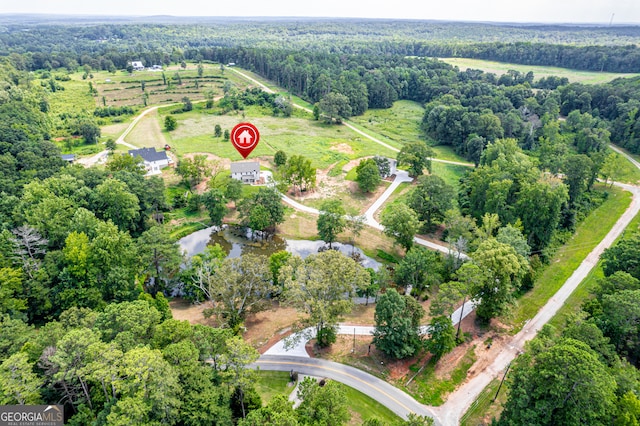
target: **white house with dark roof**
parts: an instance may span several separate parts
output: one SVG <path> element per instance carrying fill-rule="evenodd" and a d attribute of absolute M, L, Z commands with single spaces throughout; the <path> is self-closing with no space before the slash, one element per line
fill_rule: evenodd
<path fill-rule="evenodd" d="M 255 183 L 259 180 L 260 176 L 260 166 L 259 162 L 232 162 L 230 168 L 231 166 L 231 177 L 234 179 L 239 180 L 246 184 L 251 184 Z"/>
<path fill-rule="evenodd" d="M 129 155 L 135 157 L 139 156 L 143 159 L 144 165 L 147 170 L 147 175 L 161 174 L 161 168 L 167 167 L 171 163 L 171 159 L 167 155 L 166 151 L 157 151 L 153 148 L 142 148 L 134 150 L 128 150 Z"/>

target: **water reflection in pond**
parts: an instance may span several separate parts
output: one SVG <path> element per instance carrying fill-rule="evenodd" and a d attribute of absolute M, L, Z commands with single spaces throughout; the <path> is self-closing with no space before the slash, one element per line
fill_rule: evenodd
<path fill-rule="evenodd" d="M 207 245 L 219 244 L 230 257 L 238 257 L 244 254 L 252 254 L 269 256 L 276 251 L 284 250 L 304 258 L 311 254 L 318 253 L 319 250 L 327 245 L 322 241 L 300 240 L 284 239 L 277 235 L 264 239 L 250 239 L 243 228 L 225 226 L 222 230 L 216 227 L 212 227 L 197 231 L 177 241 L 184 252 L 190 257 L 196 254 L 203 252 Z M 361 264 L 365 267 L 370 267 L 377 270 L 381 264 L 363 253 L 360 249 L 349 244 L 333 243 L 334 248 L 349 256 L 354 251 L 360 254 L 362 260 Z"/>

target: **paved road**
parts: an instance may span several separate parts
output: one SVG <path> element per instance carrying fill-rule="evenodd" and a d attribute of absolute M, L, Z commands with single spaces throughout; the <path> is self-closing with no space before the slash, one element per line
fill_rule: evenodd
<path fill-rule="evenodd" d="M 498 355 L 492 364 L 449 396 L 446 403 L 442 407 L 433 408 L 414 406 L 410 399 L 403 403 L 398 405 L 393 393 L 360 389 L 353 383 L 348 385 L 357 388 L 373 398 L 387 405 L 395 412 L 406 417 L 407 409 L 420 414 L 423 409 L 438 422 L 444 425 L 457 425 L 460 418 L 467 410 L 480 393 L 491 381 L 505 370 L 507 366 L 524 348 L 525 342 L 532 339 L 537 333 L 557 312 L 563 305 L 571 294 L 595 266 L 604 250 L 612 245 L 616 238 L 621 234 L 631 221 L 640 211 L 640 188 L 630 185 L 616 183 L 615 185 L 632 193 L 632 203 L 605 237 L 585 259 L 558 291 L 548 302 L 525 326 Z M 328 371 L 339 372 L 345 366 L 340 366 L 334 370 L 314 365 L 318 360 L 313 360 L 314 368 L 324 368 L 319 370 L 313 370 L 306 373 L 313 375 Z M 398 150 L 358 130 L 349 125 L 355 131 L 392 150 Z M 622 154 L 630 160 L 636 167 L 640 168 L 640 163 L 616 147 L 612 146 L 613 150 Z M 295 358 L 288 364 L 291 366 L 306 367 L 309 360 L 301 361 Z M 266 366 L 287 365 L 279 363 L 275 360 L 264 360 L 260 359 L 260 365 Z M 371 213 L 367 218 L 375 222 Z M 287 362 L 279 355 L 277 359 Z M 283 371 L 288 371 L 292 368 L 283 368 Z M 256 80 L 250 79 L 259 84 Z"/>
<path fill-rule="evenodd" d="M 356 368 L 325 360 L 292 356 L 263 356 L 251 366 L 262 370 L 279 371 L 289 371 L 293 370 L 301 374 L 319 377 L 324 377 L 341 382 L 379 401 L 384 401 L 384 405 L 399 416 L 405 418 L 411 413 L 434 417 L 433 413 L 431 408 L 417 402 L 409 395 L 386 382 Z M 436 424 L 441 425 L 436 418 Z"/>
<path fill-rule="evenodd" d="M 391 185 L 385 191 L 372 205 L 365 213 L 366 224 L 374 228 L 382 231 L 384 227 L 374 219 L 375 212 L 381 207 L 400 184 L 404 182 L 411 182 L 414 180 L 409 177 L 407 171 L 398 170 L 395 178 Z M 417 237 L 415 237 L 414 242 L 425 247 L 442 252 L 446 254 L 452 253 L 456 253 L 453 249 L 448 246 Z M 320 214 L 320 210 L 306 206 L 292 199 L 285 194 L 281 194 L 282 200 L 297 210 L 316 215 Z M 262 172 L 267 181 L 269 177 L 269 174 Z M 466 254 L 461 254 L 461 257 L 467 258 Z"/>
<path fill-rule="evenodd" d="M 287 339 L 282 339 L 267 350 L 264 355 L 276 356 L 281 355 L 295 356 L 309 358 L 305 348 L 306 342 L 315 337 L 314 333 L 314 329 L 311 327 L 300 332 L 300 338 L 287 341 Z M 372 335 L 374 330 L 374 326 L 365 326 L 351 325 L 343 323 L 339 324 L 337 334 L 344 335 Z M 464 305 L 455 310 L 451 315 L 451 319 L 454 326 L 458 324 L 461 319 L 463 319 L 473 311 L 474 307 L 474 302 L 468 300 Z M 428 326 L 422 326 L 421 330 L 422 334 L 428 334 Z M 294 340 L 296 344 L 288 344 Z"/>
<path fill-rule="evenodd" d="M 385 191 L 367 210 L 364 215 L 368 225 L 380 230 L 384 228 L 374 219 L 374 215 L 382 206 L 397 188 L 401 184 L 407 182 L 412 182 L 413 180 L 406 171 L 401 170 L 397 170 L 395 179 Z"/>
<path fill-rule="evenodd" d="M 433 409 L 441 418 L 444 425 L 457 425 L 461 416 L 465 413 L 484 388 L 504 371 L 509 363 L 523 350 L 525 342 L 535 337 L 537 333 L 557 312 L 564 304 L 571 294 L 597 264 L 600 256 L 606 248 L 610 247 L 631 221 L 640 211 L 640 188 L 631 185 L 616 183 L 615 185 L 632 193 L 632 201 L 630 205 L 601 242 L 591 252 L 557 292 L 509 343 L 498 355 L 492 364 L 449 396 L 446 403 L 442 406 Z"/>

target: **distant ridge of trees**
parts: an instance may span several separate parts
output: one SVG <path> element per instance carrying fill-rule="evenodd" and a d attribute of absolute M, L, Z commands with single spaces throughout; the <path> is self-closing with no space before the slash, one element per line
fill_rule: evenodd
<path fill-rule="evenodd" d="M 5 22 L 7 31 L 0 33 L 0 55 L 31 52 L 21 65 L 28 70 L 84 65 L 88 61 L 93 69 L 124 68 L 134 57 L 146 64 L 166 64 L 184 59 L 203 60 L 210 49 L 251 47 L 261 49 L 301 49 L 331 53 L 444 57 L 465 57 L 531 65 L 555 66 L 582 70 L 620 72 L 636 72 L 640 67 L 640 26 L 517 25 L 513 24 L 466 23 L 402 20 L 332 19 L 304 19 L 296 20 L 277 18 L 261 21 L 201 19 L 176 23 L 152 21 L 121 23 L 104 18 L 103 23 L 81 26 L 72 19 L 69 24 L 31 17 L 22 22 L 0 18 L 0 23 Z"/>

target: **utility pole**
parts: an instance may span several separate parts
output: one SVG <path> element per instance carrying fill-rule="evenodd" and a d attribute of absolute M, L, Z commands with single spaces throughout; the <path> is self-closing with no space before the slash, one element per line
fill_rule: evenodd
<path fill-rule="evenodd" d="M 502 386 L 508 372 L 513 361 L 511 361 L 508 365 L 506 370 L 501 381 L 493 400 L 494 403 L 497 398 Z"/>
<path fill-rule="evenodd" d="M 459 341 L 460 337 L 461 325 L 463 317 L 465 302 L 466 304 L 466 294 L 465 297 L 463 299 L 463 303 L 461 307 L 460 319 L 459 319 L 456 336 L 456 341 Z"/>
<path fill-rule="evenodd" d="M 356 330 L 354 327 L 353 340 L 353 346 L 352 353 L 355 354 L 356 342 L 355 343 L 356 335 Z"/>

